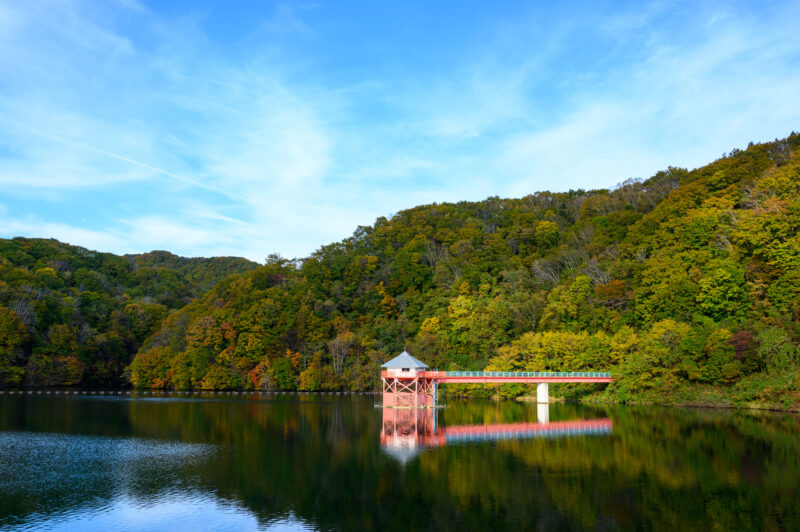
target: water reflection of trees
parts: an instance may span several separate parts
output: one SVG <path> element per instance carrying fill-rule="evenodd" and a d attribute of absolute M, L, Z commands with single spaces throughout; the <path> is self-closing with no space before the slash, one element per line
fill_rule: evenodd
<path fill-rule="evenodd" d="M 573 405 L 552 405 L 551 421 L 603 417 L 613 418 L 613 433 L 607 436 L 503 441 L 435 448 L 402 466 L 380 451 L 381 414 L 368 399 L 308 399 L 261 401 L 118 401 L 92 413 L 115 417 L 112 431 L 120 435 L 222 445 L 212 458 L 185 464 L 180 481 L 185 488 L 200 489 L 247 506 L 265 523 L 292 513 L 322 529 L 362 528 L 461 529 L 498 528 L 703 530 L 714 529 L 800 529 L 800 516 L 796 503 L 800 473 L 800 444 L 796 436 L 799 421 L 793 416 L 721 411 L 645 408 L 594 409 Z M 95 433 L 107 431 L 102 424 L 84 419 L 90 400 L 67 407 L 42 400 L 39 405 L 28 404 L 26 414 L 18 415 L 0 406 L 2 429 Z M 536 421 L 535 406 L 517 403 L 452 402 L 437 418 L 441 426 Z"/>
<path fill-rule="evenodd" d="M 377 452 L 379 415 L 370 404 L 327 402 L 299 403 L 288 401 L 235 408 L 227 403 L 191 403 L 160 409 L 162 418 L 146 413 L 148 405 L 132 404 L 131 417 L 137 429 L 156 435 L 170 434 L 193 441 L 213 440 L 236 443 L 215 467 L 228 473 L 208 477 L 225 495 L 244 501 L 265 518 L 291 510 L 325 528 L 356 527 L 361 521 L 391 528 L 401 522 L 420 529 L 435 526 L 464 528 L 531 525 L 574 528 L 625 527 L 707 529 L 720 522 L 741 529 L 781 528 L 799 521 L 795 508 L 800 448 L 794 434 L 798 421 L 790 416 L 667 409 L 625 409 L 599 410 L 570 405 L 554 406 L 553 420 L 611 415 L 615 424 L 611 437 L 497 442 L 476 446 L 446 447 L 423 455 L 402 467 Z M 536 419 L 531 405 L 467 402 L 450 405 L 439 418 L 442 424 L 510 423 Z"/>

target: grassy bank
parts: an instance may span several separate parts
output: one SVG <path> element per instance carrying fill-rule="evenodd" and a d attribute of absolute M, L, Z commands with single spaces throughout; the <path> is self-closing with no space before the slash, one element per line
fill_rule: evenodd
<path fill-rule="evenodd" d="M 655 382 L 652 387 L 622 394 L 618 392 L 618 386 L 612 384 L 605 390 L 580 391 L 575 386 L 562 391 L 556 390 L 554 394 L 560 394 L 563 399 L 598 404 L 643 404 L 770 410 L 800 412 L 800 371 L 794 370 L 775 375 L 760 373 L 749 376 L 730 386 L 715 386 L 706 384 L 688 383 L 676 380 Z"/>

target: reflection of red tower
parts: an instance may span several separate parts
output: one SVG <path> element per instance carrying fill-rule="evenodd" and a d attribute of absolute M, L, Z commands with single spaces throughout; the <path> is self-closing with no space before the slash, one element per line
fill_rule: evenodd
<path fill-rule="evenodd" d="M 381 434 L 381 444 L 384 450 L 402 462 L 406 462 L 415 456 L 427 446 L 437 446 L 444 443 L 444 433 L 437 434 L 435 417 L 436 413 L 434 409 L 394 408 L 383 408 L 383 420 Z"/>
<path fill-rule="evenodd" d="M 523 423 L 453 426 L 438 428 L 436 422 L 437 410 L 425 408 L 403 408 L 383 407 L 382 414 L 381 445 L 383 450 L 404 464 L 415 457 L 427 447 L 439 447 L 454 443 L 494 440 L 513 440 L 544 437 L 562 437 L 610 434 L 612 430 L 612 420 L 608 418 L 549 422 L 549 415 L 542 417 L 541 408 L 539 412 L 540 419 L 535 423 Z"/>

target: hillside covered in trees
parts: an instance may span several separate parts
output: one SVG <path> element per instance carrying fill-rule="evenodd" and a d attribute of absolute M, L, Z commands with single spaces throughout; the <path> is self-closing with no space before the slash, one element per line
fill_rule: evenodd
<path fill-rule="evenodd" d="M 257 268 L 257 264 L 241 258 L 183 258 L 164 251 L 122 256 L 92 251 L 53 240 L 16 238 L 9 240 L 0 238 L 0 386 L 59 386 L 63 385 L 112 386 L 128 384 L 122 375 L 145 338 L 157 330 L 169 312 L 180 308 L 205 293 L 219 280 L 233 273 L 241 273 Z"/>
<path fill-rule="evenodd" d="M 800 404 L 797 343 L 800 333 L 800 134 L 734 151 L 707 166 L 690 171 L 671 167 L 644 181 L 628 180 L 610 190 L 543 192 L 520 198 L 419 206 L 357 229 L 349 239 L 322 247 L 310 257 L 294 262 L 272 255 L 264 267 L 220 281 L 206 296 L 171 314 L 143 346 L 130 367 L 135 386 L 184 389 L 373 389 L 381 363 L 405 348 L 435 368 L 475 370 L 612 370 L 618 379 L 604 391 L 562 387 L 561 394 L 593 393 L 598 400 L 779 404 L 795 408 Z M 506 396 L 528 393 L 521 385 L 500 390 Z"/>
<path fill-rule="evenodd" d="M 707 166 L 690 171 L 671 167 L 646 180 L 627 180 L 610 190 L 543 192 L 520 198 L 419 206 L 357 229 L 349 239 L 322 247 L 308 258 L 290 261 L 272 254 L 260 268 L 239 259 L 182 259 L 163 252 L 125 257 L 90 252 L 49 241 L 22 240 L 3 241 L 0 283 L 0 379 L 5 384 L 51 384 L 35 377 L 39 359 L 54 361 L 71 356 L 86 367 L 83 382 L 110 382 L 119 376 L 123 358 L 138 349 L 127 376 L 134 386 L 182 389 L 244 389 L 365 390 L 375 387 L 380 364 L 405 348 L 435 368 L 477 370 L 611 370 L 617 378 L 607 389 L 561 386 L 557 395 L 589 394 L 593 400 L 750 404 L 797 408 L 800 404 L 799 352 L 800 313 L 800 134 L 734 151 Z M 518 396 L 530 392 L 522 385 L 489 392 Z M 199 299 L 192 298 L 227 273 L 233 271 Z M 63 266 L 59 254 L 74 257 Z"/>

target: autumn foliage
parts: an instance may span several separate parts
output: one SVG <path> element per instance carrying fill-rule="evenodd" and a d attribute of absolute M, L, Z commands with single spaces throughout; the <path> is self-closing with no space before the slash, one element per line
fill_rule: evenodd
<path fill-rule="evenodd" d="M 84 380 L 105 373 L 134 346 L 138 350 L 127 371 L 131 383 L 138 387 L 357 390 L 375 389 L 380 364 L 404 349 L 439 369 L 610 370 L 617 376 L 603 397 L 615 400 L 691 400 L 699 393 L 744 402 L 800 403 L 797 347 L 800 327 L 800 136 L 793 134 L 786 139 L 734 151 L 695 171 L 669 167 L 646 180 L 629 179 L 610 190 L 542 192 L 519 198 L 418 206 L 358 228 L 350 238 L 324 246 L 307 258 L 291 261 L 272 254 L 261 268 L 228 275 L 195 300 L 190 293 L 181 305 L 162 303 L 170 315 L 158 315 L 152 295 L 108 292 L 108 270 L 99 278 L 91 268 L 74 269 L 68 278 L 53 260 L 15 266 L 19 245 L 5 247 L 0 290 L 3 367 L 0 371 L 7 383 L 20 382 L 19 370 L 34 354 L 61 358 L 77 351 L 86 365 Z M 58 293 L 58 312 L 47 311 L 33 297 L 18 305 L 21 293 L 35 288 L 46 298 Z M 76 321 L 65 309 L 62 295 L 67 285 L 81 287 L 71 293 L 69 307 L 83 317 Z M 491 393 L 527 394 L 523 387 Z M 170 259 L 153 256 L 149 268 Z M 564 393 L 598 393 L 586 387 Z M 82 340 L 84 327 L 89 327 L 91 341 Z M 137 275 L 151 282 L 157 272 Z"/>

